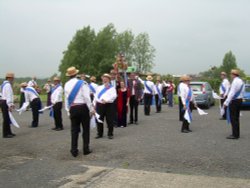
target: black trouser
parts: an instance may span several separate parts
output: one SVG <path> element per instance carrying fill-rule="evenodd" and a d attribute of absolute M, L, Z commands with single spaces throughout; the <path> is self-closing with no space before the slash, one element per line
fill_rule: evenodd
<path fill-rule="evenodd" d="M 36 98 L 30 103 L 31 109 L 32 107 L 32 111 L 33 119 L 31 127 L 32 125 L 32 127 L 36 127 L 38 126 L 39 118 L 39 111 L 41 108 L 41 102 L 40 98 Z"/>
<path fill-rule="evenodd" d="M 62 129 L 63 128 L 62 119 L 62 110 L 61 112 L 62 108 L 62 102 L 60 102 L 56 103 L 53 107 L 53 111 L 55 126 L 57 129 L 60 128 Z"/>
<path fill-rule="evenodd" d="M 242 103 L 242 99 L 235 99 L 237 100 L 232 100 L 232 101 L 229 105 L 230 114 L 230 118 L 232 127 L 232 135 L 237 138 L 241 137 L 240 136 L 240 108 Z"/>
<path fill-rule="evenodd" d="M 188 130 L 190 130 L 189 125 L 190 125 L 188 121 L 184 118 L 185 112 L 185 111 L 182 106 L 181 113 L 181 117 L 183 124 L 182 122 L 182 126 L 181 131 Z M 189 107 L 192 113 L 192 110 L 194 107 L 193 103 L 191 101 Z"/>
<path fill-rule="evenodd" d="M 150 115 L 150 108 L 152 103 L 152 99 L 153 95 L 151 94 L 145 93 L 144 96 L 144 114 L 146 115 Z"/>
<path fill-rule="evenodd" d="M 3 137 L 6 137 L 7 135 L 11 135 L 12 133 L 10 125 L 9 109 L 9 108 L 6 102 L 6 100 L 0 100 L 0 104 L 2 112 L 3 120 L 3 127 L 2 125 L 3 132 L 2 130 Z"/>
<path fill-rule="evenodd" d="M 178 97 L 179 103 L 178 107 L 179 105 L 179 121 L 183 121 L 183 115 L 182 114 L 183 106 L 182 102 L 181 97 Z"/>
<path fill-rule="evenodd" d="M 130 98 L 130 102 L 129 100 L 130 106 L 130 123 L 137 122 L 138 120 L 138 107 L 139 101 L 137 100 L 135 95 L 132 95 Z"/>
<path fill-rule="evenodd" d="M 155 95 L 155 102 L 156 110 L 157 112 L 161 112 L 161 107 L 162 101 L 158 101 L 161 99 L 159 99 L 159 95 L 157 95 L 159 94 Z"/>
<path fill-rule="evenodd" d="M 83 147 L 83 151 L 87 151 L 89 150 L 90 132 L 90 119 L 89 110 L 87 106 L 88 105 L 82 104 L 84 105 L 80 105 L 72 106 L 70 109 L 71 128 L 71 152 L 74 153 L 78 152 L 78 138 L 80 130 L 80 126 L 82 123 L 82 129 Z"/>
<path fill-rule="evenodd" d="M 19 107 L 21 108 L 23 104 L 25 101 L 25 94 L 26 93 L 22 92 L 20 94 L 20 100 Z"/>
<path fill-rule="evenodd" d="M 227 107 L 223 108 L 225 109 L 225 111 L 222 117 L 222 118 L 226 119 L 226 117 Z M 226 99 L 225 97 L 224 99 L 220 99 L 220 102 L 222 108 L 224 103 L 224 102 Z"/>
<path fill-rule="evenodd" d="M 106 118 L 106 120 L 108 128 L 108 136 L 113 136 L 114 119 L 115 113 L 114 107 L 114 103 L 107 103 L 105 104 L 97 103 L 97 107 L 96 111 L 100 116 L 99 120 L 104 121 L 104 118 Z M 103 128 L 104 130 L 103 123 L 98 122 L 97 125 L 97 132 L 98 136 L 103 136 Z"/>

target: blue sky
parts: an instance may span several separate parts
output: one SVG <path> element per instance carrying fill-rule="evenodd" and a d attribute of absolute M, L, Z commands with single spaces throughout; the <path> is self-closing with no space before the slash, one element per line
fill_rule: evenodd
<path fill-rule="evenodd" d="M 250 74 L 250 52 L 250 1 L 246 0 L 156 0 L 128 0 L 124 1 L 114 0 L 69 0 L 0 0 L 0 22 L 1 26 L 0 35 L 1 39 L 0 46 L 1 51 L 0 56 L 0 77 L 4 77 L 6 71 L 14 71 L 18 77 L 23 76 L 30 76 L 47 77 L 58 72 L 58 67 L 62 58 L 62 53 L 65 49 L 77 30 L 89 25 L 97 31 L 104 27 L 109 23 L 113 23 L 119 32 L 129 29 L 136 34 L 144 32 L 148 33 L 152 44 L 156 50 L 155 66 L 153 71 L 164 74 L 174 74 L 197 73 L 206 70 L 211 66 L 217 66 L 221 64 L 224 54 L 230 50 L 236 55 L 237 61 L 240 68 L 244 69 L 247 74 Z"/>

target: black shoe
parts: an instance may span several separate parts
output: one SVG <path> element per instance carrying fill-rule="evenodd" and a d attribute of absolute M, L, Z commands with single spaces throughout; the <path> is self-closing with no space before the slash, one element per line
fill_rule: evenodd
<path fill-rule="evenodd" d="M 113 139 L 113 136 L 112 135 L 107 137 L 110 139 Z"/>
<path fill-rule="evenodd" d="M 226 138 L 228 139 L 237 139 L 239 138 L 232 135 L 231 135 Z"/>
<path fill-rule="evenodd" d="M 189 133 L 189 131 L 187 130 L 183 130 L 180 132 L 185 133 Z"/>
<path fill-rule="evenodd" d="M 92 150 L 86 150 L 86 152 L 85 150 L 83 154 L 86 155 L 90 155 L 88 154 L 92 153 Z"/>
<path fill-rule="evenodd" d="M 132 122 L 127 123 L 130 125 L 134 123 Z"/>
<path fill-rule="evenodd" d="M 78 151 L 71 151 L 71 153 L 73 157 L 77 157 L 78 155 Z"/>
<path fill-rule="evenodd" d="M 226 118 L 222 117 L 218 120 L 226 120 Z"/>
<path fill-rule="evenodd" d="M 52 128 L 51 130 L 56 130 L 58 128 L 54 127 L 56 128 Z"/>
<path fill-rule="evenodd" d="M 64 129 L 62 128 L 58 128 L 54 130 L 58 131 L 62 131 Z"/>
<path fill-rule="evenodd" d="M 95 139 L 99 139 L 103 137 L 104 136 L 100 136 L 98 134 L 95 138 Z"/>
<path fill-rule="evenodd" d="M 13 136 L 13 137 L 17 135 L 13 133 L 9 134 Z"/>
<path fill-rule="evenodd" d="M 29 126 L 29 128 L 37 128 L 37 126 Z"/>
<path fill-rule="evenodd" d="M 3 138 L 13 138 L 13 136 L 9 134 L 10 135 L 3 136 Z"/>
<path fill-rule="evenodd" d="M 188 129 L 188 132 L 192 132 L 192 130 Z"/>

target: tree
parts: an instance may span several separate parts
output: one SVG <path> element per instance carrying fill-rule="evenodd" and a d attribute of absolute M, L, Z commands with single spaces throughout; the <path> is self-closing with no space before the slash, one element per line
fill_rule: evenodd
<path fill-rule="evenodd" d="M 136 66 L 138 71 L 141 72 L 146 72 L 151 71 L 152 68 L 154 64 L 153 62 L 155 55 L 155 51 L 154 47 L 150 44 L 149 40 L 149 36 L 147 33 L 143 33 L 141 34 L 140 34 L 136 37 L 133 45 L 134 53 L 134 59 L 133 65 L 135 65 Z"/>
<path fill-rule="evenodd" d="M 225 54 L 223 61 L 223 62 L 220 68 L 229 75 L 232 69 L 233 69 L 237 68 L 237 64 L 235 56 L 230 50 L 229 52 Z"/>
<path fill-rule="evenodd" d="M 123 53 L 125 55 L 126 59 L 127 62 L 129 66 L 131 66 L 133 62 L 134 51 L 133 47 L 134 37 L 133 33 L 130 31 L 125 31 L 125 32 L 118 34 L 117 39 L 118 51 Z"/>

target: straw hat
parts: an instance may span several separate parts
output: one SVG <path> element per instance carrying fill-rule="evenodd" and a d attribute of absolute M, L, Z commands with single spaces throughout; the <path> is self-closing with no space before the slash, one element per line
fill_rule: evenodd
<path fill-rule="evenodd" d="M 6 76 L 6 78 L 14 78 L 14 73 L 7 73 Z"/>
<path fill-rule="evenodd" d="M 226 76 L 228 74 L 225 72 L 221 72 L 221 76 L 222 75 Z"/>
<path fill-rule="evenodd" d="M 159 76 L 157 76 L 156 80 L 159 81 L 161 81 L 161 77 Z"/>
<path fill-rule="evenodd" d="M 29 85 L 25 82 L 24 82 L 20 84 L 20 87 L 27 87 Z"/>
<path fill-rule="evenodd" d="M 102 77 L 105 77 L 109 79 L 110 80 L 111 80 L 111 76 L 109 74 L 105 73 L 105 75 L 104 73 Z"/>
<path fill-rule="evenodd" d="M 180 80 L 183 81 L 191 81 L 191 77 L 187 75 L 183 75 Z"/>
<path fill-rule="evenodd" d="M 60 78 L 56 76 L 56 77 L 53 78 L 53 81 L 60 81 Z"/>
<path fill-rule="evenodd" d="M 151 81 L 153 80 L 153 77 L 150 75 L 149 74 L 146 78 L 146 80 Z"/>
<path fill-rule="evenodd" d="M 96 77 L 95 76 L 91 76 L 90 79 L 90 81 L 95 82 L 96 82 Z"/>
<path fill-rule="evenodd" d="M 78 70 L 74 67 L 69 67 L 67 70 L 66 76 L 74 76 L 78 74 L 79 70 Z"/>
<path fill-rule="evenodd" d="M 232 69 L 231 71 L 231 75 L 232 74 L 239 76 L 240 75 L 240 71 L 237 69 Z"/>

